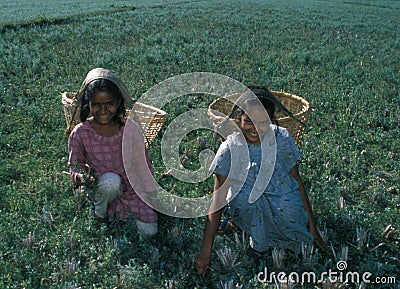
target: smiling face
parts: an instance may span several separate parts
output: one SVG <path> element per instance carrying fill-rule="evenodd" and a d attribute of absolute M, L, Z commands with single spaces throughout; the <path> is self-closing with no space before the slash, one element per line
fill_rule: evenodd
<path fill-rule="evenodd" d="M 240 117 L 239 125 L 246 140 L 250 144 L 260 144 L 263 138 L 267 132 L 270 124 L 270 120 L 266 111 L 259 107 L 255 106 L 250 106 L 247 111 L 247 113 L 243 113 Z"/>
<path fill-rule="evenodd" d="M 89 103 L 90 111 L 94 122 L 99 125 L 114 125 L 115 121 L 121 101 L 120 99 L 109 92 L 105 91 L 95 90 Z"/>

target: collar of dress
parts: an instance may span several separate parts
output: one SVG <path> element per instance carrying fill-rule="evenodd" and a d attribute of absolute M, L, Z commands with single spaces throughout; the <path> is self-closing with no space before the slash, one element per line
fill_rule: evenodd
<path fill-rule="evenodd" d="M 242 134 L 234 133 L 227 137 L 226 141 L 231 153 L 231 166 L 228 178 L 231 183 L 231 189 L 232 197 L 239 192 L 244 184 L 251 165 L 248 146 Z M 260 169 L 249 197 L 249 202 L 253 203 L 260 197 L 267 187 L 274 171 L 276 156 L 276 143 L 275 132 L 277 128 L 275 125 L 270 125 L 268 130 L 261 143 L 261 156 Z"/>

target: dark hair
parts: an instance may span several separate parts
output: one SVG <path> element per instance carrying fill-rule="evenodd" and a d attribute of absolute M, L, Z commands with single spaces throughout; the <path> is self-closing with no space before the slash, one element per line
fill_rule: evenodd
<path fill-rule="evenodd" d="M 269 116 L 269 117 L 273 123 L 276 123 L 275 114 L 275 100 L 276 98 L 267 88 L 259 86 L 249 86 L 248 88 L 255 94 L 267 112 Z M 251 98 L 244 100 L 242 104 L 241 103 L 241 108 L 237 107 L 234 113 L 235 113 L 234 118 L 238 119 L 243 115 L 244 111 L 245 110 L 250 106 L 254 105 L 258 105 L 259 103 L 256 99 L 252 98 Z"/>
<path fill-rule="evenodd" d="M 87 85 L 83 94 L 81 105 L 80 114 L 80 119 L 83 123 L 88 117 L 90 113 L 89 103 L 94 93 L 99 91 L 103 92 L 107 92 L 115 96 L 120 103 L 115 119 L 121 124 L 123 124 L 125 119 L 126 111 L 122 95 L 119 89 L 116 84 L 111 81 L 107 79 L 96 79 L 91 82 Z"/>
<path fill-rule="evenodd" d="M 270 117 L 270 118 L 274 124 L 278 125 L 278 122 L 274 115 L 275 111 L 275 109 L 284 114 L 294 119 L 300 123 L 301 125 L 305 126 L 305 124 L 302 120 L 298 118 L 287 108 L 281 103 L 280 99 L 267 89 L 266 87 L 262 86 L 249 86 L 249 87 L 252 91 L 258 98 L 261 102 L 267 111 Z M 273 111 L 269 111 L 268 107 Z"/>

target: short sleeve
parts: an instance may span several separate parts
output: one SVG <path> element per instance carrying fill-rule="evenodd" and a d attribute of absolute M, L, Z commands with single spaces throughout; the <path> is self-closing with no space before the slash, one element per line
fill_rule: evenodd
<path fill-rule="evenodd" d="M 231 161 L 231 155 L 229 147 L 227 144 L 227 142 L 223 142 L 219 148 L 215 157 L 211 165 L 210 170 L 214 172 L 216 174 L 227 177 L 230 171 Z"/>
<path fill-rule="evenodd" d="M 286 172 L 288 172 L 295 166 L 302 156 L 298 146 L 295 143 L 294 139 L 286 129 L 280 127 L 277 136 L 277 141 L 280 143 L 277 147 L 277 151 L 278 157 L 282 160 L 282 164 L 284 167 Z"/>

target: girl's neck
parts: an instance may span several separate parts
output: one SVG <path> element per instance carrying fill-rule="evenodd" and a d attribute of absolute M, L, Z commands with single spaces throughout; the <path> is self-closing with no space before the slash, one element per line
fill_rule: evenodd
<path fill-rule="evenodd" d="M 120 129 L 121 125 L 117 120 L 116 122 L 116 120 L 111 123 L 105 125 L 97 123 L 93 117 L 92 117 L 88 119 L 88 121 L 92 129 L 96 131 L 95 132 L 103 136 L 112 136 L 118 133 Z"/>

